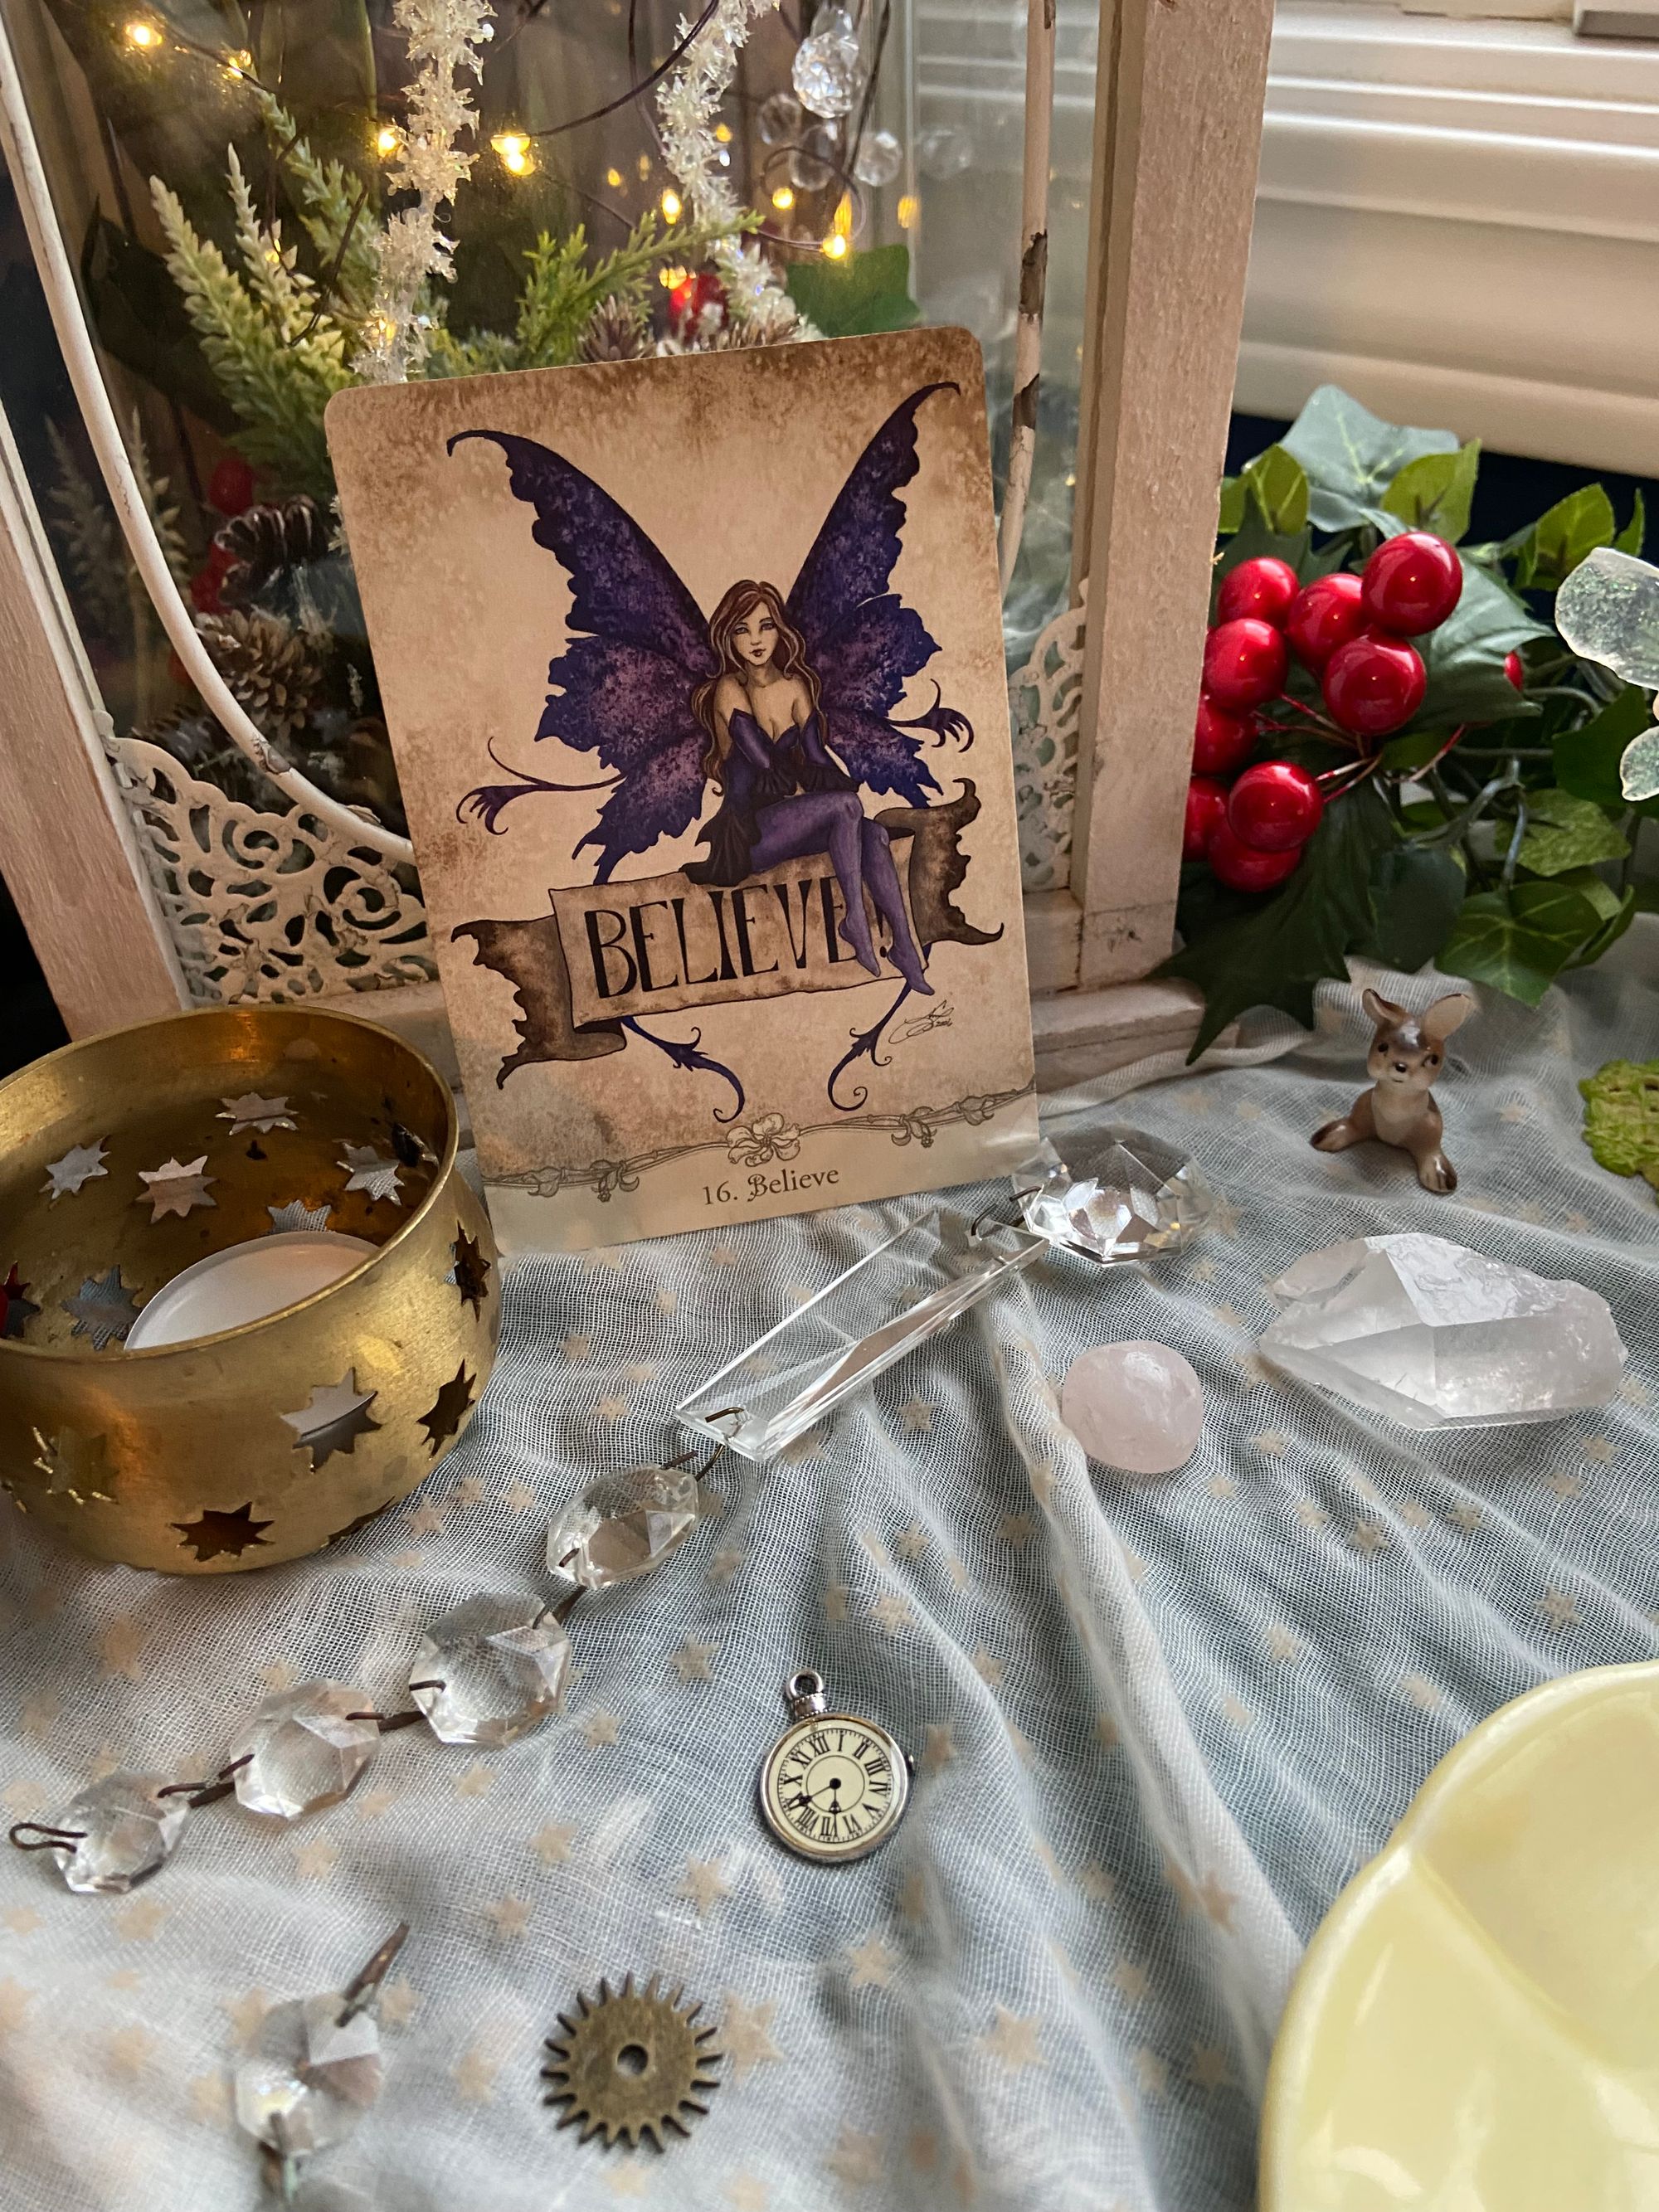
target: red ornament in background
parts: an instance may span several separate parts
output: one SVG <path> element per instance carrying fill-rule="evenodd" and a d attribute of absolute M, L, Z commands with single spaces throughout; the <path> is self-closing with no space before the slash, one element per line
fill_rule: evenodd
<path fill-rule="evenodd" d="M 1364 607 L 1370 621 L 1382 629 L 1399 635 L 1419 635 L 1437 627 L 1447 619 L 1457 605 L 1463 587 L 1463 569 L 1457 553 L 1444 539 L 1427 532 L 1408 531 L 1389 539 L 1376 548 L 1365 564 L 1362 581 Z"/>
<path fill-rule="evenodd" d="M 725 287 L 714 271 L 705 270 L 690 275 L 669 290 L 670 314 L 677 330 L 682 331 L 696 324 L 707 308 L 712 306 L 725 309 L 726 296 Z"/>
<path fill-rule="evenodd" d="M 1334 652 L 1360 634 L 1366 625 L 1360 576 L 1339 571 L 1312 581 L 1299 592 L 1288 612 L 1285 626 L 1291 646 L 1304 665 L 1316 672 L 1322 671 Z"/>
<path fill-rule="evenodd" d="M 1226 818 L 1231 830 L 1242 843 L 1260 851 L 1276 854 L 1298 851 L 1316 830 L 1323 812 L 1323 799 L 1316 779 L 1306 769 L 1290 761 L 1271 760 L 1246 769 L 1233 785 L 1226 800 Z"/>
<path fill-rule="evenodd" d="M 1300 863 L 1301 848 L 1284 851 L 1265 851 L 1243 842 L 1224 817 L 1212 830 L 1205 857 L 1216 878 L 1229 888 L 1250 892 L 1267 890 L 1284 882 Z"/>
<path fill-rule="evenodd" d="M 1272 556 L 1259 556 L 1243 562 L 1229 572 L 1220 584 L 1217 601 L 1218 621 L 1224 622 L 1253 617 L 1282 629 L 1289 610 L 1300 590 L 1296 571 L 1286 561 Z"/>
<path fill-rule="evenodd" d="M 1260 704 L 1279 693 L 1289 665 L 1285 637 L 1273 625 L 1259 618 L 1242 617 L 1221 623 L 1210 630 L 1206 642 L 1203 667 L 1203 689 L 1224 709 L 1236 712 Z"/>
<path fill-rule="evenodd" d="M 1504 674 L 1516 690 L 1522 692 L 1524 689 L 1525 668 L 1518 651 L 1511 650 L 1506 654 L 1504 665 Z"/>
<path fill-rule="evenodd" d="M 1255 749 L 1257 732 L 1251 717 L 1228 713 L 1206 695 L 1200 695 L 1197 712 L 1193 762 L 1194 772 L 1201 776 L 1228 776 L 1242 765 Z"/>
<path fill-rule="evenodd" d="M 225 455 L 214 468 L 208 488 L 209 504 L 228 519 L 239 515 L 252 504 L 254 494 L 253 472 L 248 462 L 238 453 Z"/>
<path fill-rule="evenodd" d="M 1227 811 L 1227 792 L 1224 785 L 1212 776 L 1196 775 L 1190 781 L 1185 807 L 1183 837 L 1183 859 L 1191 860 L 1205 858 L 1213 830 L 1224 818 Z"/>
<path fill-rule="evenodd" d="M 1374 737 L 1385 735 L 1403 726 L 1420 707 L 1427 684 L 1424 663 L 1414 647 L 1404 639 L 1370 631 L 1340 647 L 1325 667 L 1322 688 L 1326 705 L 1339 726 L 1352 733 Z"/>

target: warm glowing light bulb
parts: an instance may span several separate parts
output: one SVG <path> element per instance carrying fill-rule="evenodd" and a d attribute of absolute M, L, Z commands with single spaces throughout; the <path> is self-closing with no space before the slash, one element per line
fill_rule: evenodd
<path fill-rule="evenodd" d="M 679 195 L 672 186 L 662 191 L 659 203 L 664 220 L 671 225 L 679 222 L 682 213 L 682 202 Z"/>
<path fill-rule="evenodd" d="M 908 230 L 915 228 L 919 218 L 920 206 L 918 198 L 913 194 L 907 193 L 901 197 L 896 205 L 896 218 L 901 228 Z"/>
<path fill-rule="evenodd" d="M 686 283 L 689 280 L 689 271 L 682 266 L 674 265 L 661 269 L 659 272 L 659 282 L 665 289 L 672 290 Z"/>
<path fill-rule="evenodd" d="M 732 133 L 729 125 L 723 121 L 714 126 L 714 135 L 717 142 L 723 145 L 729 144 L 732 137 Z"/>
<path fill-rule="evenodd" d="M 637 159 L 637 173 L 641 179 L 644 180 L 649 178 L 651 168 L 651 161 L 648 155 L 641 154 Z"/>
<path fill-rule="evenodd" d="M 771 203 L 775 209 L 781 213 L 787 213 L 795 205 L 795 194 L 791 187 L 786 185 L 775 188 L 771 194 Z"/>
<path fill-rule="evenodd" d="M 849 250 L 849 241 L 844 234 L 833 231 L 821 240 L 821 251 L 824 256 L 834 260 L 839 260 L 846 257 Z"/>
<path fill-rule="evenodd" d="M 525 132 L 509 130 L 495 134 L 490 142 L 504 168 L 514 176 L 524 176 L 532 168 L 532 141 Z"/>
<path fill-rule="evenodd" d="M 607 169 L 605 180 L 611 190 L 622 190 L 624 186 L 624 179 L 619 169 L 613 167 Z"/>
<path fill-rule="evenodd" d="M 376 131 L 374 141 L 375 150 L 383 158 L 389 157 L 398 150 L 402 143 L 402 134 L 395 125 L 385 125 Z"/>
<path fill-rule="evenodd" d="M 144 19 L 135 18 L 126 23 L 124 29 L 125 40 L 130 46 L 140 51 L 152 51 L 162 44 L 162 33 L 154 23 Z"/>

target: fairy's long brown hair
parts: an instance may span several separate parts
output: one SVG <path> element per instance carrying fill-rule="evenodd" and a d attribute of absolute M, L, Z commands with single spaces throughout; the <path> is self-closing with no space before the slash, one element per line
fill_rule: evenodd
<path fill-rule="evenodd" d="M 781 676 L 799 678 L 806 686 L 811 712 L 819 711 L 819 684 L 808 661 L 805 640 L 788 618 L 781 592 L 769 582 L 743 579 L 728 588 L 709 620 L 708 638 L 718 664 L 716 673 L 696 687 L 692 695 L 692 710 L 709 738 L 701 767 L 706 778 L 719 786 L 729 738 L 723 740 L 714 704 L 719 682 L 726 675 L 742 678 L 748 665 L 738 654 L 733 641 L 735 629 L 757 608 L 763 608 L 775 624 L 777 638 L 773 660 Z"/>

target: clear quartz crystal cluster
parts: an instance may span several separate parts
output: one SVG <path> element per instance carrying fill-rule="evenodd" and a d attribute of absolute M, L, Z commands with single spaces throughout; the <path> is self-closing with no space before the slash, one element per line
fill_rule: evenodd
<path fill-rule="evenodd" d="M 1203 1231 L 1216 1201 L 1194 1163 L 1177 1148 L 1127 1127 L 1113 1127 L 1071 1166 L 1047 1142 L 1012 1175 L 1013 1189 L 1027 1230 L 1056 1245 L 1106 1265 L 1138 1261 L 1184 1247 Z"/>
<path fill-rule="evenodd" d="M 1416 1429 L 1537 1422 L 1606 1404 L 1619 1389 L 1626 1355 L 1609 1309 L 1602 1298 L 1575 1281 L 1550 1280 L 1436 1236 L 1398 1233 L 1344 1242 L 1304 1256 L 1271 1286 L 1285 1309 L 1258 1344 L 1263 1359 L 1302 1380 Z"/>

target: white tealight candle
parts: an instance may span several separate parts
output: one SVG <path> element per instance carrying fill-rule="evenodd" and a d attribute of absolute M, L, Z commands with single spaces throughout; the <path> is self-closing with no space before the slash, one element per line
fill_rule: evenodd
<path fill-rule="evenodd" d="M 215 1334 L 277 1313 L 339 1280 L 380 1247 L 362 1238 L 328 1231 L 272 1233 L 232 1246 L 198 1261 L 171 1279 L 148 1302 L 125 1341 L 127 1351 L 152 1348 Z"/>

